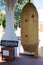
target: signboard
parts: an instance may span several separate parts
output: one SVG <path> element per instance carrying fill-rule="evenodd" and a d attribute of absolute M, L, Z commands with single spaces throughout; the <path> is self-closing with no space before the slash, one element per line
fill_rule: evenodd
<path fill-rule="evenodd" d="M 18 41 L 13 41 L 5 40 L 1 40 L 1 46 L 10 46 L 17 47 L 18 45 Z"/>
<path fill-rule="evenodd" d="M 9 50 L 3 50 L 3 55 L 5 56 L 9 56 Z"/>

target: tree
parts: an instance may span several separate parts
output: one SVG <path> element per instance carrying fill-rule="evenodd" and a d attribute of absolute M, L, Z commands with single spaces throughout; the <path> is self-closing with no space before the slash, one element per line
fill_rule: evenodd
<path fill-rule="evenodd" d="M 0 26 L 1 24 L 4 28 L 3 23 L 3 22 L 6 18 L 5 14 L 3 14 L 0 10 Z"/>
<path fill-rule="evenodd" d="M 20 19 L 21 11 L 24 5 L 29 1 L 34 1 L 32 0 L 18 0 L 18 1 L 15 6 L 14 15 L 14 23 L 15 27 L 19 26 L 20 28 Z M 4 0 L 0 0 L 0 11 L 2 9 L 3 10 L 4 9 L 5 10 Z M 5 22 L 5 21 L 4 20 L 4 22 Z"/>
<path fill-rule="evenodd" d="M 18 4 L 17 2 L 15 8 L 14 13 L 14 17 L 15 21 L 13 22 L 16 22 L 17 26 L 21 26 L 18 24 L 20 23 L 20 19 L 21 11 L 25 3 L 25 1 L 28 2 L 25 0 L 18 0 Z"/>
<path fill-rule="evenodd" d="M 23 6 L 29 1 L 32 2 L 32 0 L 18 0 L 18 4 L 17 2 L 15 8 L 14 13 L 14 17 L 15 21 L 13 22 L 16 22 L 17 26 L 21 27 L 20 26 L 20 17 Z"/>
<path fill-rule="evenodd" d="M 2 23 L 3 28 L 5 28 L 6 24 L 6 20 L 4 19 Z"/>

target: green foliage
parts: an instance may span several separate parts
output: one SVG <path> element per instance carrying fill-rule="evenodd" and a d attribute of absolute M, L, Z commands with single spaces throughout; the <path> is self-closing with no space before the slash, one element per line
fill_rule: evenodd
<path fill-rule="evenodd" d="M 2 23 L 3 28 L 5 28 L 6 24 L 6 20 L 4 19 Z"/>
<path fill-rule="evenodd" d="M 18 0 L 18 2 L 20 5 L 24 5 L 25 3 L 29 1 L 30 0 Z"/>
<path fill-rule="evenodd" d="M 18 25 L 17 22 L 14 22 L 14 27 L 16 30 Z"/>
<path fill-rule="evenodd" d="M 2 12 L 0 10 L 0 24 L 1 24 L 4 18 L 4 16 Z"/>
<path fill-rule="evenodd" d="M 22 9 L 26 3 L 30 1 L 31 2 L 34 0 L 18 0 L 18 4 L 17 2 L 15 7 L 14 14 L 14 19 L 15 19 L 17 23 L 16 22 L 17 26 L 21 27 L 20 26 L 20 18 Z"/>
<path fill-rule="evenodd" d="M 4 20 L 5 22 L 5 18 L 6 18 L 4 14 L 0 11 L 0 26 L 1 24 L 4 28 L 3 23 L 4 21 L 4 24 L 5 24 Z"/>
<path fill-rule="evenodd" d="M 15 27 L 19 26 L 20 28 L 20 18 L 22 9 L 24 5 L 28 2 L 29 2 L 29 0 L 18 0 L 18 2 L 16 4 L 14 12 L 14 27 Z M 2 23 L 3 27 L 5 27 L 5 15 L 4 15 L 0 13 L 0 26 Z M 1 6 L 0 11 L 3 6 L 3 9 L 5 9 L 4 0 L 0 0 L 0 8 Z M 32 3 L 33 0 L 31 0 Z"/>
<path fill-rule="evenodd" d="M 20 18 L 21 10 L 18 4 L 17 4 L 15 8 L 14 15 L 14 19 L 16 20 L 17 24 L 18 27 L 19 25 Z"/>
<path fill-rule="evenodd" d="M 20 26 L 20 19 L 21 13 L 23 6 L 29 1 L 27 0 L 18 0 L 18 4 L 17 2 L 15 7 L 14 14 L 14 19 L 15 19 L 17 23 L 16 22 L 17 26 L 21 27 Z"/>

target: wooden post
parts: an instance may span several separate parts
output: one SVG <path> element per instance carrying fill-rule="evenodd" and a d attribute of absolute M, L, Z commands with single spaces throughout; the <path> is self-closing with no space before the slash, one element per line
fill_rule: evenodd
<path fill-rule="evenodd" d="M 38 56 L 38 47 L 34 53 L 34 57 L 37 58 Z"/>

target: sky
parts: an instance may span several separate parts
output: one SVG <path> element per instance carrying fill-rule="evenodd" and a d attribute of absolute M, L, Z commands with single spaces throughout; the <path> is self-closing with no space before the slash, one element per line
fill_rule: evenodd
<path fill-rule="evenodd" d="M 43 0 L 33 0 L 34 4 L 37 8 L 38 9 L 43 9 Z"/>
<path fill-rule="evenodd" d="M 43 23 L 43 0 L 34 0 L 33 2 L 36 7 L 38 11 L 39 17 L 39 23 Z"/>
<path fill-rule="evenodd" d="M 5 8 L 4 9 L 3 5 L 0 4 L 0 10 L 4 10 Z M 1 1 L 3 0 L 0 0 Z"/>
<path fill-rule="evenodd" d="M 43 0 L 33 0 L 33 2 L 37 9 L 43 9 Z M 4 8 L 0 6 L 0 10 L 4 10 Z M 0 0 L 0 1 L 1 1 L 2 0 Z"/>

